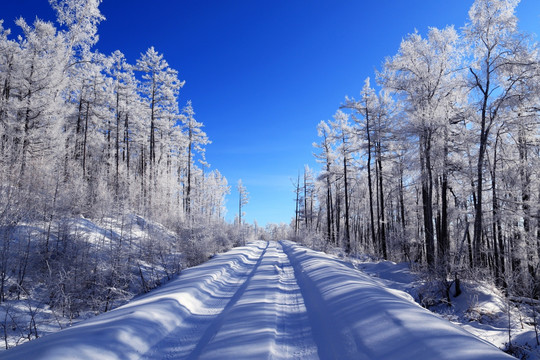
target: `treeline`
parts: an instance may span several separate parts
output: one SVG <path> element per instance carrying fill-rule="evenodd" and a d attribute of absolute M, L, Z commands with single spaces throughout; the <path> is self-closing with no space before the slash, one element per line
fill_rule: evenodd
<path fill-rule="evenodd" d="M 71 318 L 85 310 L 106 311 L 116 299 L 124 298 L 157 285 L 160 279 L 205 259 L 207 255 L 232 245 L 240 230 L 224 222 L 224 200 L 230 189 L 225 178 L 216 170 L 209 171 L 205 158 L 205 147 L 210 141 L 197 120 L 192 104 L 179 105 L 179 93 L 184 83 L 159 52 L 151 47 L 132 65 L 119 50 L 106 56 L 94 49 L 98 39 L 97 25 L 104 19 L 98 8 L 102 0 L 49 0 L 57 15 L 57 25 L 37 18 L 32 25 L 21 18 L 16 21 L 20 35 L 15 36 L 0 24 L 0 303 L 15 299 L 34 299 L 60 310 L 62 314 Z M 91 238 L 92 229 L 81 227 L 81 219 L 89 219 L 110 230 L 100 241 Z M 153 235 L 141 222 L 159 222 L 174 233 L 164 237 L 164 230 Z M 3 327 L 6 332 L 9 310 L 6 306 Z M 136 234 L 126 230 L 139 226 Z"/>
<path fill-rule="evenodd" d="M 178 95 L 184 83 L 158 52 L 151 48 L 141 55 L 135 64 L 129 64 L 120 50 L 108 56 L 90 50 L 97 43 L 97 26 L 103 18 L 98 9 L 99 1 L 50 1 L 58 15 L 58 22 L 67 29 L 60 30 L 50 23 L 37 19 L 32 26 L 19 18 L 16 23 L 22 31 L 22 36 L 14 40 L 9 38 L 10 30 L 0 28 L 0 120 L 2 196 L 4 208 L 14 208 L 15 199 L 29 195 L 36 208 L 53 207 L 91 216 L 109 212 L 116 206 L 166 222 L 191 221 L 195 218 L 209 221 L 222 219 L 223 197 L 228 191 L 227 181 L 217 170 L 205 172 L 204 147 L 209 142 L 201 124 L 195 120 L 191 101 L 179 110 Z"/>
<path fill-rule="evenodd" d="M 381 91 L 376 91 L 367 78 L 358 98 L 346 98 L 332 121 L 323 121 L 318 126 L 319 142 L 314 144 L 321 171 L 316 175 L 308 167 L 297 183 L 297 215 L 293 226 L 298 236 L 321 239 L 320 247 L 328 244 L 341 246 L 348 252 L 368 252 L 385 259 L 406 260 L 424 265 L 446 283 L 472 272 L 491 279 L 510 292 L 537 298 L 539 294 L 540 220 L 540 144 L 539 140 L 540 62 L 538 47 L 532 36 L 519 29 L 515 11 L 519 0 L 476 0 L 469 11 L 469 20 L 461 30 L 430 28 L 425 37 L 416 32 L 404 37 L 397 54 L 386 59 L 376 78 Z"/>

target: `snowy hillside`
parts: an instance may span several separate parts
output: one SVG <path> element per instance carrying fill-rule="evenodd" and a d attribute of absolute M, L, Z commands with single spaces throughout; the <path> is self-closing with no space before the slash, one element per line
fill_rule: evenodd
<path fill-rule="evenodd" d="M 334 258 L 288 242 L 270 242 L 258 241 L 218 256 L 204 264 L 187 270 L 177 279 L 117 309 L 54 334 L 30 342 L 0 354 L 0 359 L 161 359 L 165 358 L 206 359 L 304 358 L 341 359 L 512 359 L 495 347 L 417 305 L 408 294 L 386 287 L 379 281 Z"/>
<path fill-rule="evenodd" d="M 124 304 L 134 296 L 159 286 L 176 276 L 183 268 L 199 264 L 207 260 L 208 256 L 231 247 L 232 243 L 227 237 L 227 227 L 220 228 L 220 234 L 214 233 L 212 228 L 193 228 L 185 230 L 180 226 L 168 227 L 135 215 L 89 219 L 80 216 L 49 222 L 28 222 L 10 226 L 0 227 L 0 265 L 0 335 L 3 348 L 11 348 L 22 343 L 51 333 Z"/>

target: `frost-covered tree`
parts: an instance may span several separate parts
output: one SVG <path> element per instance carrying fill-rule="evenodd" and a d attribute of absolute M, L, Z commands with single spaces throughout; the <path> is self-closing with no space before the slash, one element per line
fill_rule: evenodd
<path fill-rule="evenodd" d="M 336 240 L 334 226 L 334 216 L 332 195 L 333 174 L 332 169 L 336 155 L 332 146 L 333 131 L 326 122 L 322 121 L 317 126 L 318 135 L 321 139 L 320 143 L 312 143 L 315 148 L 319 149 L 320 153 L 316 153 L 315 156 L 319 163 L 323 164 L 323 169 L 319 177 L 324 179 L 325 188 L 324 193 L 324 208 L 326 216 L 326 237 L 328 242 L 332 244 L 336 244 Z"/>
<path fill-rule="evenodd" d="M 377 234 L 375 229 L 374 204 L 373 190 L 372 161 L 373 148 L 372 131 L 373 125 L 372 123 L 376 113 L 377 101 L 374 89 L 371 88 L 369 77 L 364 81 L 364 86 L 361 92 L 361 98 L 357 101 L 354 99 L 346 98 L 345 108 L 353 109 L 357 114 L 353 114 L 353 118 L 360 126 L 360 130 L 362 134 L 357 134 L 361 137 L 363 137 L 366 143 L 365 150 L 367 156 L 366 161 L 367 175 L 369 196 L 368 200 L 369 204 L 369 223 L 372 245 L 375 249 L 378 247 L 376 238 Z"/>
<path fill-rule="evenodd" d="M 60 140 L 60 131 L 61 119 L 56 115 L 62 101 L 59 94 L 64 82 L 62 65 L 66 63 L 66 58 L 62 42 L 62 38 L 57 35 L 56 30 L 52 24 L 37 19 L 33 26 L 28 25 L 22 18 L 16 21 L 25 36 L 20 44 L 20 60 L 18 64 L 17 88 L 10 91 L 10 95 L 17 98 L 13 124 L 14 126 L 9 132 L 17 146 L 16 151 L 20 172 L 19 176 L 21 180 L 24 178 L 26 169 L 31 161 L 55 150 L 59 145 L 55 142 Z"/>
<path fill-rule="evenodd" d="M 314 209 L 315 199 L 316 193 L 315 195 L 314 175 L 313 171 L 308 165 L 304 165 L 304 169 L 302 185 L 303 201 L 303 208 L 302 215 L 303 213 L 304 226 L 309 232 L 313 231 L 313 223 L 315 219 Z"/>
<path fill-rule="evenodd" d="M 124 55 L 120 51 L 116 51 L 110 56 L 107 70 L 108 75 L 112 78 L 114 98 L 112 104 L 114 111 L 114 118 L 113 129 L 109 129 L 109 138 L 112 137 L 114 157 L 114 181 L 115 195 L 118 200 L 122 191 L 123 197 L 127 196 L 127 183 L 132 175 L 130 171 L 131 158 L 133 154 L 130 150 L 135 140 L 133 134 L 138 133 L 143 129 L 137 128 L 136 119 L 139 118 L 142 105 L 142 100 L 138 91 L 138 87 L 139 83 L 134 74 L 133 67 L 127 61 Z"/>
<path fill-rule="evenodd" d="M 515 10 L 520 0 L 476 0 L 469 12 L 469 21 L 464 29 L 464 34 L 471 53 L 469 68 L 469 84 L 471 91 L 471 105 L 477 110 L 474 122 L 478 137 L 478 155 L 476 163 L 476 197 L 473 245 L 475 265 L 480 265 L 484 228 L 484 174 L 486 157 L 490 136 L 494 127 L 504 116 L 506 109 L 526 95 L 522 91 L 524 87 L 520 85 L 536 76 L 536 59 L 531 51 L 528 37 L 518 30 Z"/>
<path fill-rule="evenodd" d="M 184 266 L 204 261 L 214 251 L 222 251 L 232 244 L 229 232 L 234 226 L 224 223 L 225 199 L 230 189 L 224 176 L 216 170 L 205 171 L 204 145 L 210 143 L 199 122 L 195 121 L 190 101 L 184 116 L 178 112 L 178 95 L 183 83 L 161 55 L 151 48 L 133 66 L 119 50 L 107 56 L 94 49 L 98 40 L 97 26 L 104 19 L 99 10 L 100 0 L 50 0 L 57 13 L 57 24 L 37 19 L 31 24 L 20 18 L 16 22 L 21 34 L 13 39 L 0 19 L 0 200 L 0 302 L 25 298 L 28 303 L 42 302 L 70 321 L 86 311 L 103 312 L 137 293 L 159 285 L 162 276 L 170 277 Z M 188 233 L 183 233 L 187 219 L 182 201 L 187 167 L 190 186 L 189 195 L 191 216 Z M 87 233 L 102 225 L 99 237 L 91 238 Z M 0 326 L 6 330 L 13 325 L 4 321 Z M 154 222 L 161 221 L 168 229 Z"/>
<path fill-rule="evenodd" d="M 540 86 L 538 44 L 518 28 L 515 13 L 518 0 L 476 0 L 471 8 L 468 23 L 458 32 L 452 26 L 442 29 L 430 28 L 425 36 L 416 32 L 405 37 L 396 55 L 387 58 L 377 78 L 381 91 L 377 93 L 366 80 L 359 99 L 347 98 L 340 108 L 354 120 L 353 129 L 358 145 L 344 158 L 340 126 L 321 122 L 317 128 L 321 141 L 315 145 L 317 160 L 322 164 L 315 185 L 316 200 L 315 209 L 321 225 L 315 227 L 327 243 L 348 248 L 342 224 L 349 218 L 351 249 L 369 251 L 383 257 L 380 247 L 381 238 L 386 239 L 388 258 L 405 259 L 425 265 L 441 285 L 442 294 L 449 301 L 451 288 L 469 268 L 476 269 L 474 273 L 491 276 L 495 283 L 520 296 L 526 296 L 517 289 L 538 287 L 540 250 L 540 184 L 538 177 L 539 92 Z M 355 166 L 343 171 L 344 163 L 350 164 L 352 158 Z M 301 196 L 297 197 L 297 203 L 301 213 Z M 300 195 L 300 179 L 296 189 Z"/>
<path fill-rule="evenodd" d="M 239 199 L 238 203 L 239 207 L 238 222 L 238 226 L 241 228 L 243 225 L 242 218 L 244 214 L 243 215 L 243 210 L 244 206 L 248 204 L 249 200 L 249 193 L 248 193 L 246 188 L 243 184 L 241 179 L 239 179 L 237 185 L 237 190 Z"/>
<path fill-rule="evenodd" d="M 369 78 L 364 81 L 364 86 L 361 92 L 361 97 L 358 101 L 353 98 L 347 98 L 341 108 L 353 110 L 352 118 L 355 122 L 355 135 L 359 144 L 355 151 L 363 149 L 366 154 L 366 159 L 369 215 L 369 226 L 372 245 L 385 259 L 387 255 L 387 245 L 385 220 L 386 216 L 384 193 L 383 157 L 388 145 L 392 118 L 389 110 L 394 107 L 387 93 L 375 94 L 375 90 L 371 88 Z M 374 212 L 375 208 L 377 212 L 377 225 L 375 228 L 375 219 Z M 374 163 L 375 177 L 372 173 Z M 374 188 L 376 193 L 374 198 Z"/>
<path fill-rule="evenodd" d="M 442 30 L 431 28 L 426 39 L 422 38 L 418 33 L 411 34 L 402 41 L 398 54 L 386 60 L 383 71 L 378 74 L 379 82 L 387 89 L 395 92 L 397 96 L 401 97 L 406 107 L 408 123 L 403 129 L 418 139 L 418 150 L 420 169 L 420 175 L 427 263 L 432 267 L 435 262 L 435 238 L 433 200 L 434 184 L 434 176 L 433 172 L 437 151 L 434 140 L 438 136 L 442 136 L 448 117 L 445 111 L 449 108 L 445 105 L 451 100 L 452 89 L 457 87 L 453 73 L 457 71 L 460 57 L 457 49 L 458 35 L 452 26 Z"/>
<path fill-rule="evenodd" d="M 340 175 L 343 185 L 344 219 L 344 230 L 343 239 L 346 253 L 350 253 L 351 249 L 350 211 L 350 186 L 353 169 L 353 162 L 352 155 L 356 150 L 356 143 L 354 133 L 351 125 L 349 116 L 340 110 L 338 110 L 334 116 L 334 121 L 329 122 L 333 129 L 333 140 L 336 151 L 339 155 L 339 160 L 341 168 Z"/>
<path fill-rule="evenodd" d="M 151 46 L 137 61 L 137 71 L 144 73 L 142 87 L 148 110 L 148 148 L 141 147 L 141 168 L 140 172 L 143 177 L 148 173 L 148 201 L 151 207 L 152 200 L 150 195 L 155 188 L 155 181 L 157 173 L 158 160 L 162 159 L 163 151 L 158 155 L 160 142 L 166 141 L 160 135 L 171 120 L 178 117 L 178 104 L 177 100 L 178 92 L 185 82 L 178 80 L 178 72 L 170 67 L 166 60 Z"/>
<path fill-rule="evenodd" d="M 194 158 L 198 152 L 204 165 L 205 157 L 205 152 L 204 145 L 210 144 L 210 142 L 206 134 L 202 129 L 203 124 L 196 121 L 194 117 L 195 113 L 193 109 L 191 101 L 188 101 L 187 105 L 183 109 L 180 118 L 183 126 L 183 130 L 185 135 L 187 144 L 186 155 L 186 181 L 184 199 L 184 206 L 186 215 L 189 216 L 191 212 L 191 201 L 192 179 L 192 169 L 194 165 Z"/>
<path fill-rule="evenodd" d="M 105 20 L 99 9 L 102 0 L 49 0 L 50 4 L 57 14 L 57 20 L 60 25 L 67 27 L 65 34 L 68 48 L 73 51 L 73 58 L 81 60 L 86 60 L 92 47 L 98 42 L 97 28 L 100 22 Z"/>

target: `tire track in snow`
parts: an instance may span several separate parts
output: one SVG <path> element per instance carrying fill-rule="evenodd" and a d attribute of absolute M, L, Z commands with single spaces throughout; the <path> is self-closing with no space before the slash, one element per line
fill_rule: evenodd
<path fill-rule="evenodd" d="M 289 260 L 288 256 L 284 253 L 282 243 L 279 243 L 279 260 L 276 268 L 279 273 L 279 293 L 276 305 L 276 311 L 278 315 L 276 327 L 276 344 L 272 354 L 274 359 L 311 359 L 317 357 L 317 347 L 313 338 L 311 329 L 304 300 L 295 276 L 294 270 Z"/>
<path fill-rule="evenodd" d="M 210 341 L 205 341 L 205 344 L 196 355 L 201 359 L 311 359 L 317 357 L 317 349 L 312 338 L 310 327 L 302 297 L 294 276 L 294 272 L 280 244 L 274 242 L 270 242 L 266 251 L 252 277 L 245 283 L 246 287 L 240 299 L 235 303 L 223 315 L 221 326 Z"/>
<path fill-rule="evenodd" d="M 253 275 L 253 267 L 260 262 L 266 251 L 268 244 L 263 248 L 262 242 L 249 245 L 256 254 L 256 261 L 247 250 L 244 258 L 227 265 L 226 269 L 205 283 L 199 291 L 203 297 L 198 299 L 203 303 L 197 314 L 192 313 L 185 316 L 181 324 L 142 356 L 141 359 L 184 359 L 192 353 L 200 341 L 202 336 L 215 321 L 216 316 L 220 315 L 229 306 L 241 287 L 248 281 L 249 277 Z"/>
<path fill-rule="evenodd" d="M 313 334 L 318 347 L 318 354 L 321 359 L 378 359 L 382 360 L 405 359 L 471 359 L 479 360 L 510 359 L 513 358 L 493 346 L 421 307 L 408 298 L 399 295 L 383 286 L 366 275 L 325 254 L 308 249 L 288 241 L 282 241 L 283 246 L 294 268 L 300 288 L 303 293 L 309 318 L 313 328 Z"/>
<path fill-rule="evenodd" d="M 343 322 L 344 319 L 333 316 L 324 299 L 319 287 L 303 270 L 299 260 L 295 256 L 293 249 L 290 244 L 281 242 L 284 252 L 288 257 L 293 268 L 295 276 L 304 300 L 314 340 L 317 346 L 317 351 L 320 359 L 372 359 L 367 351 L 363 354 L 355 351 L 360 341 Z"/>
<path fill-rule="evenodd" d="M 241 298 L 254 275 L 262 262 L 270 243 L 267 243 L 265 248 L 251 271 L 247 277 L 246 281 L 240 286 L 231 299 L 224 308 L 222 312 L 213 319 L 212 323 L 208 326 L 193 350 L 186 359 L 191 360 L 200 358 L 201 354 L 204 349 L 216 335 L 223 325 L 224 321 L 230 310 Z"/>

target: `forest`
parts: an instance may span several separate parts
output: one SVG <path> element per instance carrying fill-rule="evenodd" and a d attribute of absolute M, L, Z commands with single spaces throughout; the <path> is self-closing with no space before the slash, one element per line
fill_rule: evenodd
<path fill-rule="evenodd" d="M 0 23 L 0 302 L 2 308 L 2 334 L 6 348 L 41 335 L 36 322 L 45 305 L 50 307 L 60 328 L 86 314 L 106 311 L 139 293 L 148 291 L 180 272 L 183 268 L 203 262 L 216 252 L 225 250 L 244 239 L 241 226 L 225 223 L 225 196 L 231 191 L 226 179 L 218 170 L 210 170 L 205 157 L 205 146 L 210 142 L 195 114 L 191 101 L 179 105 L 179 94 L 184 84 L 177 70 L 171 68 L 162 54 L 152 47 L 141 53 L 135 64 L 130 64 L 120 50 L 106 56 L 95 49 L 98 39 L 98 26 L 104 18 L 99 10 L 100 0 L 50 0 L 50 4 L 57 14 L 56 24 L 37 18 L 31 25 L 21 18 L 16 21 L 18 28 L 14 35 Z"/>
<path fill-rule="evenodd" d="M 476 0 L 469 11 L 469 18 L 464 27 L 429 28 L 425 36 L 416 31 L 404 37 L 396 54 L 385 59 L 373 82 L 367 77 L 358 97 L 346 97 L 331 120 L 320 122 L 317 127 L 319 139 L 314 145 L 316 158 L 321 167 L 319 173 L 307 167 L 295 182 L 296 214 L 293 225 L 296 237 L 320 249 L 339 245 L 349 254 L 367 253 L 379 258 L 413 263 L 441 283 L 442 298 L 450 302 L 450 290 L 454 284 L 458 293 L 460 279 L 489 280 L 505 290 L 507 294 L 537 299 L 540 294 L 540 149 L 539 134 L 540 86 L 539 47 L 533 35 L 520 31 L 515 11 L 519 0 Z"/>

